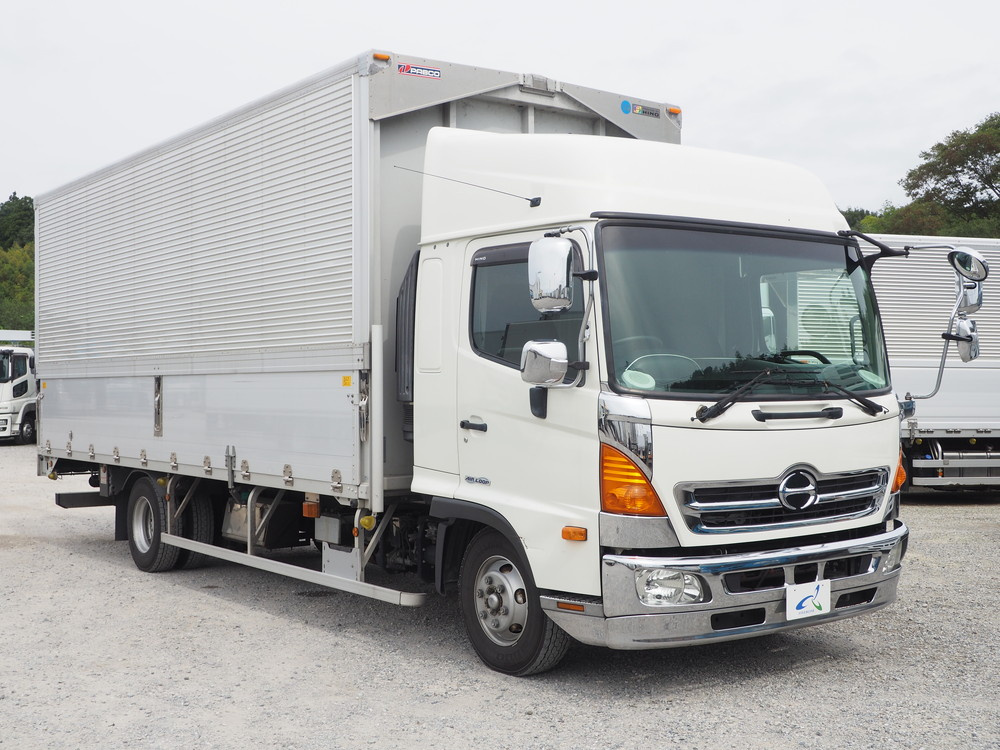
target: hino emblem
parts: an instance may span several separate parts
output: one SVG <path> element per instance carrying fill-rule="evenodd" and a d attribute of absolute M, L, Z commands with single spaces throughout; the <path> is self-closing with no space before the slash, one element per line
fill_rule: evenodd
<path fill-rule="evenodd" d="M 818 502 L 818 497 L 815 477 L 810 473 L 799 469 L 790 473 L 781 480 L 778 489 L 778 497 L 781 504 L 786 508 L 793 511 L 801 511 L 813 506 Z"/>

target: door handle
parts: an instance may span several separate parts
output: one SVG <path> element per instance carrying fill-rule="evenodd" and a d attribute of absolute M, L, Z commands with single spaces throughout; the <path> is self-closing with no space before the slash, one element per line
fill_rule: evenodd
<path fill-rule="evenodd" d="M 483 423 L 472 422 L 468 420 L 462 420 L 460 423 L 460 428 L 469 430 L 480 431 L 485 433 L 487 430 L 487 425 Z"/>

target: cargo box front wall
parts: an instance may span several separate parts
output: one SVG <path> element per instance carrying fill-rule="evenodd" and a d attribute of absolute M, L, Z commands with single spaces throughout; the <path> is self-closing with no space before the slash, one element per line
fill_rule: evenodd
<path fill-rule="evenodd" d="M 370 329 L 369 260 L 359 236 L 368 236 L 366 177 L 369 124 L 355 67 L 331 71 L 40 198 L 37 202 L 37 363 L 44 384 L 40 440 L 43 452 L 198 472 L 222 471 L 232 445 L 238 482 L 242 466 L 253 483 L 329 492 L 338 475 L 348 495 L 366 480 L 359 424 Z"/>

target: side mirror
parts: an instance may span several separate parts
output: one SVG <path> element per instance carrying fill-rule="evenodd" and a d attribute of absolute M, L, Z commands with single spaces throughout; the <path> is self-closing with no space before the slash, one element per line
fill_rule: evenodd
<path fill-rule="evenodd" d="M 965 247 L 958 247 L 949 253 L 948 258 L 950 263 L 959 275 L 972 281 L 981 282 L 987 278 L 989 271 L 988 263 L 982 255 L 973 249 Z"/>
<path fill-rule="evenodd" d="M 958 312 L 964 314 L 971 314 L 976 312 L 981 308 L 983 301 L 983 291 L 981 282 L 973 282 L 958 278 L 959 288 Z"/>
<path fill-rule="evenodd" d="M 561 312 L 573 306 L 573 286 L 572 269 L 573 245 L 570 240 L 560 237 L 544 237 L 531 243 L 528 256 L 528 278 L 531 302 L 536 311 L 542 313 Z"/>
<path fill-rule="evenodd" d="M 949 342 L 955 341 L 962 362 L 974 361 L 980 354 L 978 333 L 975 321 L 968 319 L 966 316 L 979 310 L 982 304 L 982 281 L 986 279 L 989 273 L 989 267 L 984 255 L 970 248 L 945 245 L 943 246 L 917 246 L 906 249 L 950 249 L 948 259 L 956 274 L 957 297 L 947 331 L 940 336 L 946 340 L 938 367 L 937 380 L 934 388 L 929 394 L 916 396 L 907 392 L 906 399 L 908 403 L 916 399 L 928 399 L 934 397 L 940 389 L 945 368 Z"/>
<path fill-rule="evenodd" d="M 563 342 L 555 341 L 528 341 L 522 349 L 521 364 L 522 381 L 535 385 L 554 385 L 562 382 L 568 371 L 568 358 L 567 347 Z"/>
<path fill-rule="evenodd" d="M 968 362 L 977 358 L 980 354 L 977 328 L 975 320 L 963 319 L 956 320 L 956 327 L 955 336 L 960 338 L 956 342 L 959 355 L 963 362 Z"/>

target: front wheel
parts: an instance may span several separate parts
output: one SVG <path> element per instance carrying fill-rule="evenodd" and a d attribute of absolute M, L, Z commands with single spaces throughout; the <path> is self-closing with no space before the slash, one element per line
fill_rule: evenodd
<path fill-rule="evenodd" d="M 538 594 L 528 566 L 519 553 L 507 539 L 493 529 L 486 529 L 475 536 L 464 554 L 459 584 L 461 606 L 467 632 L 474 649 L 485 664 L 496 671 L 517 676 L 536 674 L 552 668 L 563 658 L 571 641 L 570 637 L 542 612 Z"/>
<path fill-rule="evenodd" d="M 24 444 L 29 444 L 35 442 L 36 436 L 36 428 L 34 416 L 28 416 L 22 421 L 20 431 L 20 441 Z"/>

